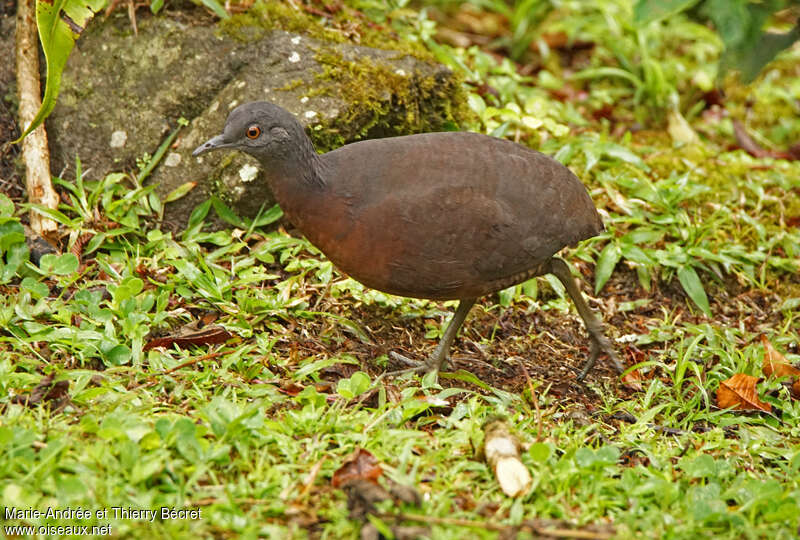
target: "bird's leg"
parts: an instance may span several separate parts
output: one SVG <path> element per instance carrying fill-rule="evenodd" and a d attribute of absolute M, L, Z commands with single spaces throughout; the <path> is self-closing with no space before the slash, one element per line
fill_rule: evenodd
<path fill-rule="evenodd" d="M 448 325 L 433 354 L 426 363 L 428 372 L 438 372 L 445 366 L 449 355 L 449 351 L 452 344 L 469 311 L 476 301 L 476 297 L 469 299 L 461 299 L 453 317 Z"/>
<path fill-rule="evenodd" d="M 461 299 L 453 317 L 448 325 L 433 354 L 424 362 L 416 362 L 395 353 L 390 353 L 393 358 L 400 360 L 409 364 L 416 364 L 415 367 L 405 371 L 413 371 L 438 372 L 445 366 L 449 355 L 449 351 L 452 344 L 469 311 L 478 298 L 470 298 L 468 299 Z"/>
<path fill-rule="evenodd" d="M 589 308 L 573 278 L 567 265 L 562 259 L 554 257 L 550 260 L 549 272 L 556 276 L 565 287 L 586 327 L 591 341 L 590 355 L 578 376 L 578 380 L 582 381 L 594 365 L 600 352 L 605 352 L 618 372 L 622 373 L 624 369 L 610 341 L 604 334 L 604 327 L 602 323 Z"/>

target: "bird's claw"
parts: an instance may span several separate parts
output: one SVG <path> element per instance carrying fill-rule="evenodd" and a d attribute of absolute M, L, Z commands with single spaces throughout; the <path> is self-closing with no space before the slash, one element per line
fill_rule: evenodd
<path fill-rule="evenodd" d="M 430 361 L 420 362 L 422 361 L 412 359 L 398 353 L 392 351 L 388 354 L 392 359 L 412 367 L 404 369 L 388 372 L 389 375 L 400 375 L 408 373 L 427 373 L 439 370 Z"/>
<path fill-rule="evenodd" d="M 602 352 L 606 354 L 613 365 L 614 369 L 619 373 L 624 372 L 624 367 L 620 361 L 613 346 L 608 338 L 602 334 L 596 335 L 591 333 L 590 338 L 590 354 L 581 371 L 577 378 L 579 382 L 583 381 L 589 371 L 593 368 L 600 353 Z"/>

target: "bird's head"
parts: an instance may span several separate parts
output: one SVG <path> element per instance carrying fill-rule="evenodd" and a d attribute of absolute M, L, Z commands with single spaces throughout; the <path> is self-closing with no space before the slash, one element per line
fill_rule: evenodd
<path fill-rule="evenodd" d="M 195 149 L 191 155 L 196 156 L 215 149 L 230 149 L 242 151 L 255 157 L 265 166 L 273 165 L 298 155 L 302 156 L 311 145 L 302 127 L 293 115 L 279 106 L 266 102 L 251 102 L 239 106 L 230 112 L 222 134 L 213 137 Z"/>

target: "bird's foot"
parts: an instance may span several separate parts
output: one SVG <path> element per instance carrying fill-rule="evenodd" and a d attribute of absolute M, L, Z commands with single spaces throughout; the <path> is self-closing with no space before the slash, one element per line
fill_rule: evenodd
<path fill-rule="evenodd" d="M 391 375 L 397 375 L 409 373 L 425 373 L 438 372 L 441 366 L 432 356 L 425 361 L 421 361 L 409 358 L 393 351 L 390 351 L 389 356 L 394 360 L 409 366 L 408 368 L 391 372 L 388 373 Z"/>
<path fill-rule="evenodd" d="M 601 333 L 590 333 L 590 354 L 581 371 L 577 378 L 580 383 L 583 380 L 595 364 L 598 357 L 601 352 L 606 354 L 617 372 L 622 374 L 624 367 L 620 361 L 613 346 L 608 338 Z"/>

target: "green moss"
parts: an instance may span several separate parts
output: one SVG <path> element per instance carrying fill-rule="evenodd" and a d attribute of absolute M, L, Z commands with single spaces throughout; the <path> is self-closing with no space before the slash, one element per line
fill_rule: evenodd
<path fill-rule="evenodd" d="M 306 82 L 302 79 L 298 78 L 290 81 L 282 87 L 275 88 L 275 90 L 280 91 L 291 91 L 299 87 L 303 86 Z"/>
<path fill-rule="evenodd" d="M 432 74 L 398 72 L 393 66 L 373 61 L 368 57 L 361 57 L 357 62 L 347 60 L 330 47 L 322 47 L 314 57 L 324 69 L 316 77 L 320 85 L 308 92 L 309 96 L 334 94 L 347 104 L 347 109 L 337 116 L 335 125 L 319 125 L 309 132 L 318 151 L 327 151 L 356 140 L 425 132 L 457 129 L 469 113 L 467 108 L 460 77 L 449 73 L 445 77 Z"/>
<path fill-rule="evenodd" d="M 304 95 L 334 95 L 346 104 L 347 109 L 338 115 L 335 124 L 322 123 L 314 126 L 309 133 L 318 151 L 327 151 L 356 140 L 421 132 L 457 129 L 470 114 L 460 76 L 451 74 L 397 73 L 395 68 L 364 56 L 355 61 L 347 60 L 331 46 L 321 45 L 315 58 L 324 69 L 316 78 L 318 84 Z M 292 4 L 259 0 L 247 11 L 220 23 L 221 30 L 236 39 L 247 41 L 260 38 L 266 30 L 277 29 L 306 35 L 327 43 L 350 43 L 397 52 L 398 57 L 409 55 L 426 62 L 435 63 L 433 56 L 422 44 L 409 40 L 401 40 L 388 28 L 369 22 L 364 15 L 345 5 L 328 17 L 313 15 Z M 296 79 L 276 90 L 290 91 L 310 82 Z"/>
<path fill-rule="evenodd" d="M 307 35 L 324 41 L 345 42 L 381 49 L 400 51 L 426 61 L 434 61 L 433 55 L 420 43 L 401 39 L 392 30 L 368 21 L 359 11 L 344 5 L 335 13 L 326 18 L 312 15 L 289 3 L 258 0 L 247 12 L 235 15 L 219 23 L 221 30 L 235 39 L 246 42 L 262 38 L 264 30 L 280 29 L 289 32 Z"/>

